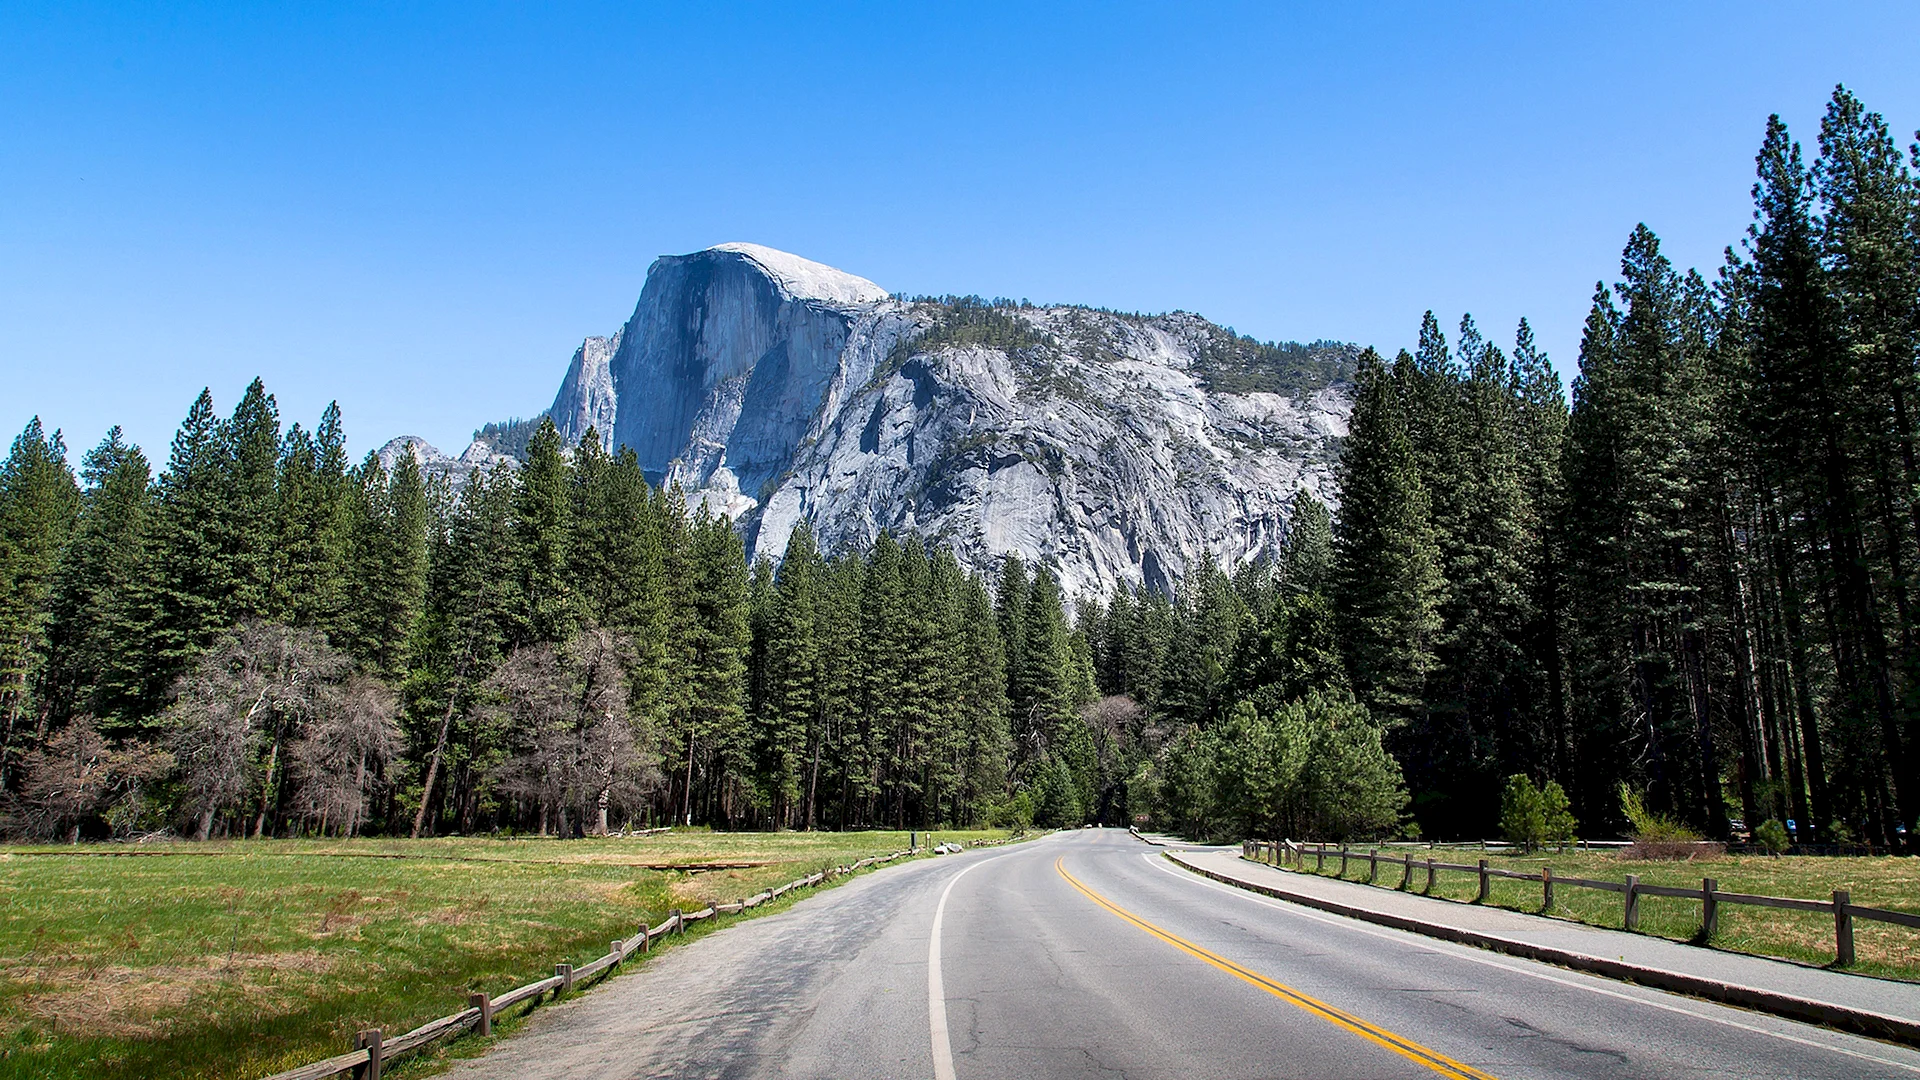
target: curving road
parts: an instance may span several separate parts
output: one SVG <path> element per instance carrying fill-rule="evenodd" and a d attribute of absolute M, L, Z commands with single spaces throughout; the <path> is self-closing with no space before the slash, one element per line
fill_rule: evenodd
<path fill-rule="evenodd" d="M 1918 1052 L 1332 917 L 1212 883 L 1180 870 L 1123 831 L 1083 830 L 1023 844 L 889 868 L 668 953 L 592 993 L 537 1014 L 520 1035 L 449 1073 L 470 1080 L 623 1080 L 640 1077 L 950 1078 L 1119 1077 L 1213 1078 L 1746 1077 L 1920 1077 Z"/>

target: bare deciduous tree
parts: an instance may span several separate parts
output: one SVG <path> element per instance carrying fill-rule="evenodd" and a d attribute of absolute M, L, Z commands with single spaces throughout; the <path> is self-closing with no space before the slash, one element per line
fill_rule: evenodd
<path fill-rule="evenodd" d="M 263 830 L 278 776 L 282 745 L 313 715 L 326 695 L 324 687 L 339 680 L 349 668 L 347 659 L 329 647 L 320 633 L 262 621 L 244 623 L 178 682 L 166 717 L 174 731 L 169 743 L 182 775 L 191 811 L 196 815 L 195 839 L 209 837 L 216 815 L 237 808 L 248 795 L 258 790 L 260 801 L 254 828 L 256 836 Z"/>
<path fill-rule="evenodd" d="M 633 648 L 627 639 L 600 628 L 587 628 L 561 647 L 543 644 L 517 650 L 488 682 L 500 717 L 512 733 L 517 753 L 495 774 L 506 792 L 536 804 L 541 834 L 556 826 L 563 835 L 592 818 L 594 833 L 606 835 L 611 812 L 637 805 L 658 783 L 657 761 L 646 751 L 629 708 L 626 672 Z"/>
<path fill-rule="evenodd" d="M 367 676 L 357 676 L 341 684 L 322 686 L 309 721 L 288 750 L 303 815 L 323 834 L 334 828 L 343 836 L 353 836 L 367 818 L 370 798 L 399 750 L 401 740 L 395 697 L 383 684 Z"/>
<path fill-rule="evenodd" d="M 68 843 L 77 843 L 82 825 L 89 819 L 104 815 L 112 823 L 135 823 L 140 816 L 141 784 L 165 775 L 173 766 L 170 754 L 137 741 L 111 745 L 98 731 L 91 717 L 82 715 L 48 739 L 43 746 L 22 756 L 24 779 L 17 800 L 16 829 L 25 835 L 42 838 L 61 837 Z"/>

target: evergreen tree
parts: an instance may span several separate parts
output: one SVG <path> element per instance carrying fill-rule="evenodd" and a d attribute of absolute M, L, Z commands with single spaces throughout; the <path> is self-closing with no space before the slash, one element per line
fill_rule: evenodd
<path fill-rule="evenodd" d="M 1330 584 L 1334 562 L 1331 517 L 1327 507 L 1304 487 L 1297 490 L 1290 503 L 1289 525 L 1284 547 L 1280 577 L 1287 591 L 1296 594 L 1324 592 Z"/>
<path fill-rule="evenodd" d="M 265 617 L 274 613 L 275 543 L 278 531 L 278 479 L 281 444 L 277 405 L 258 377 L 247 386 L 231 418 L 218 428 L 217 514 L 204 524 L 214 535 L 216 565 L 213 572 L 220 627 L 229 627 L 244 619 Z"/>
<path fill-rule="evenodd" d="M 1442 584 L 1429 504 L 1408 432 L 1396 379 L 1370 350 L 1360 357 L 1351 432 L 1339 466 L 1343 509 L 1335 530 L 1334 592 L 1350 677 L 1367 708 L 1394 723 L 1404 723 L 1419 713 L 1427 675 L 1432 670 Z M 1403 355 L 1399 367 L 1412 363 Z"/>
<path fill-rule="evenodd" d="M 117 641 L 126 632 L 124 602 L 133 587 L 149 504 L 150 469 L 143 453 L 123 440 L 120 428 L 116 427 L 84 458 L 81 473 L 84 489 L 74 530 L 61 555 L 48 602 L 49 616 L 47 659 L 37 695 L 44 713 L 57 725 L 80 713 L 108 716 L 115 711 L 98 688 Z"/>
<path fill-rule="evenodd" d="M 436 529 L 436 548 L 431 559 L 431 585 L 408 688 L 414 757 L 425 765 L 410 835 L 420 836 L 439 807 L 454 805 L 462 831 L 470 831 L 478 805 L 478 781 L 503 760 L 502 748 L 475 714 L 480 688 L 503 657 L 518 604 L 515 574 L 518 550 L 513 509 L 514 473 L 502 465 L 489 472 L 474 471 L 464 484 L 445 525 Z M 462 781 L 451 799 L 445 772 Z"/>
<path fill-rule="evenodd" d="M 515 528 L 520 553 L 516 578 L 522 593 L 514 639 L 517 644 L 562 642 L 572 635 L 578 616 L 569 568 L 571 555 L 573 495 L 561 438 L 551 419 L 544 417 L 529 444 L 526 462 L 521 467 L 514 498 Z"/>
<path fill-rule="evenodd" d="M 224 553 L 213 526 L 225 515 L 226 467 L 210 392 L 203 389 L 174 437 L 167 466 L 156 485 L 151 527 L 146 531 L 140 566 L 126 600 L 125 630 L 118 638 L 108 680 L 109 699 L 127 723 L 149 721 L 157 715 L 175 678 L 184 673 L 227 627 L 222 599 L 232 594 L 222 577 Z"/>
<path fill-rule="evenodd" d="M 66 449 L 59 431 L 46 435 L 37 416 L 14 441 L 6 461 L 0 465 L 0 713 L 4 714 L 5 731 L 0 732 L 0 792 L 5 790 L 16 741 L 29 723 L 35 728 L 35 742 L 45 736 L 46 716 L 30 698 L 48 647 L 48 600 L 62 548 L 73 528 L 80 501 L 78 487 L 65 458 Z"/>
<path fill-rule="evenodd" d="M 692 524 L 688 564 L 692 617 L 687 631 L 690 657 L 687 673 L 688 706 L 683 733 L 690 750 L 686 763 L 689 777 L 704 781 L 702 816 L 711 821 L 730 822 L 743 810 L 731 797 L 751 776 L 750 742 L 746 731 L 747 655 L 751 644 L 748 617 L 748 579 L 741 539 L 727 520 L 708 511 L 703 503 Z M 689 802 L 683 809 L 683 815 L 691 813 Z"/>
<path fill-rule="evenodd" d="M 770 800 L 774 824 L 788 827 L 798 823 L 804 792 L 812 789 L 824 738 L 821 696 L 821 630 L 817 620 L 824 567 L 810 528 L 803 520 L 791 531 L 779 569 L 766 624 L 765 667 L 766 698 L 758 714 L 760 781 Z"/>
<path fill-rule="evenodd" d="M 397 679 L 406 673 L 408 653 L 426 598 L 428 566 L 428 503 L 424 482 L 410 446 L 403 451 L 389 474 L 375 454 L 370 454 L 358 472 L 357 493 L 351 504 L 352 533 L 348 558 L 347 608 L 338 635 L 344 650 L 372 672 L 385 679 Z"/>

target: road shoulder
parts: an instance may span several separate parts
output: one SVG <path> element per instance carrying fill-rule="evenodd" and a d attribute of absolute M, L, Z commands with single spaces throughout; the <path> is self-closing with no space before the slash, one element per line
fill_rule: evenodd
<path fill-rule="evenodd" d="M 1671 941 L 1502 910 L 1440 901 L 1402 892 L 1288 872 L 1244 860 L 1229 851 L 1166 851 L 1163 856 L 1189 871 L 1235 887 L 1342 916 L 1444 940 L 1889 1041 L 1920 1047 L 1920 1002 L 1920 987 L 1676 943 Z"/>

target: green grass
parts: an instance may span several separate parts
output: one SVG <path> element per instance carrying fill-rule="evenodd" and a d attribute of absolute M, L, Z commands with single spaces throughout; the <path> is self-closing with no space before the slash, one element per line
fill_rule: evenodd
<path fill-rule="evenodd" d="M 1418 865 L 1430 854 L 1438 861 L 1472 865 L 1484 855 L 1492 868 L 1534 873 L 1549 865 L 1557 876 L 1619 881 L 1635 873 L 1643 884 L 1700 888 L 1703 877 L 1715 877 L 1719 891 L 1826 900 L 1838 889 L 1847 889 L 1856 905 L 1920 913 L 1920 859 L 1738 855 L 1695 861 L 1632 861 L 1608 851 L 1541 852 L 1532 855 L 1484 853 L 1475 848 L 1384 848 L 1377 884 L 1392 888 L 1400 883 L 1400 853 L 1411 850 Z M 1719 932 L 1705 945 L 1829 967 L 1834 962 L 1834 923 L 1831 914 L 1797 912 L 1724 903 L 1719 906 Z M 1920 981 L 1920 930 L 1855 919 L 1856 963 L 1847 970 L 1887 978 Z M 1668 939 L 1702 943 L 1699 901 L 1642 896 L 1639 931 Z M 1617 893 L 1572 887 L 1556 884 L 1554 916 L 1617 929 L 1623 925 L 1623 897 Z M 1492 879 L 1490 905 L 1540 914 L 1543 892 L 1540 883 Z M 1477 873 L 1441 871 L 1431 896 L 1472 903 L 1478 892 Z M 1364 880 L 1368 867 L 1364 857 L 1350 861 L 1346 879 Z M 1410 888 L 1420 892 L 1425 886 L 1424 866 L 1417 865 Z M 1325 876 L 1339 876 L 1339 859 L 1329 858 Z M 1304 865 L 1310 873 L 1315 863 L 1310 854 Z"/>
<path fill-rule="evenodd" d="M 0 1078 L 188 1077 L 248 1080 L 349 1049 L 354 1031 L 375 1025 L 393 1034 L 462 1008 L 471 989 L 495 994 L 549 973 L 556 961 L 584 965 L 643 920 L 657 924 L 669 910 L 738 899 L 828 866 L 907 847 L 905 832 L 745 834 L 677 832 L 645 838 L 274 841 L 64 848 L 0 847 Z M 758 863 L 698 873 L 647 869 L 641 864 Z M 1005 833 L 939 833 L 935 838 L 990 839 Z M 163 853 L 112 856 L 130 849 Z"/>

